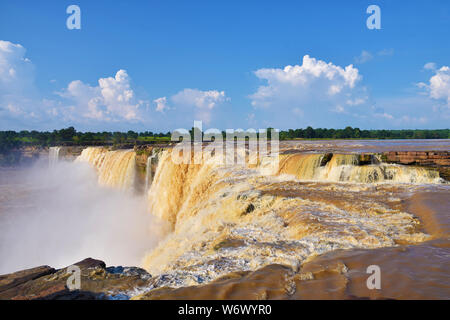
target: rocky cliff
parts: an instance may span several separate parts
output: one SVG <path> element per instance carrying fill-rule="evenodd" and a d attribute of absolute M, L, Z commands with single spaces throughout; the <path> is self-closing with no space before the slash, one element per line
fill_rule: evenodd
<path fill-rule="evenodd" d="M 393 163 L 405 165 L 415 165 L 436 168 L 439 172 L 441 177 L 450 182 L 450 151 L 392 151 L 383 153 L 383 161 L 390 163 Z"/>

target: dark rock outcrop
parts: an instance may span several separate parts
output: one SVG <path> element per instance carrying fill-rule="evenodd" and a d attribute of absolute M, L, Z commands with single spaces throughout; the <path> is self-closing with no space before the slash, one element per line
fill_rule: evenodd
<path fill-rule="evenodd" d="M 47 275 L 52 274 L 57 270 L 48 266 L 41 266 L 39 267 L 19 271 L 11 274 L 5 275 L 0 276 L 0 292 L 2 292 L 21 285 L 27 282 Z"/>
<path fill-rule="evenodd" d="M 131 267 L 109 267 L 108 269 L 103 261 L 88 258 L 73 264 L 80 268 L 80 284 L 81 286 L 79 290 L 70 290 L 67 286 L 67 281 L 71 274 L 64 268 L 57 270 L 48 266 L 43 266 L 0 276 L 0 300 L 76 300 L 99 299 L 126 299 L 130 298 L 129 292 L 135 291 L 137 289 L 148 286 L 151 280 L 151 275 L 141 268 Z"/>

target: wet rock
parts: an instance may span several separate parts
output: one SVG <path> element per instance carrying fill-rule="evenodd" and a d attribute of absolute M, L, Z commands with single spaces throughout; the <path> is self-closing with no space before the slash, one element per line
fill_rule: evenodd
<path fill-rule="evenodd" d="M 179 299 L 191 300 L 204 299 L 230 299 L 234 300 L 245 299 L 287 299 L 296 291 L 292 269 L 288 267 L 280 265 L 269 265 L 253 272 L 245 271 L 232 273 L 206 284 L 176 288 L 164 287 L 153 289 L 133 297 L 132 300 L 156 300 Z"/>
<path fill-rule="evenodd" d="M 242 214 L 242 215 L 246 215 L 254 211 L 255 210 L 255 206 L 254 205 L 250 203 Z"/>
<path fill-rule="evenodd" d="M 320 166 L 324 166 L 332 159 L 333 155 L 332 153 L 326 153 L 322 158 L 320 164 Z"/>
<path fill-rule="evenodd" d="M 223 239 L 225 240 L 221 240 L 216 244 L 213 247 L 214 250 L 217 251 L 224 248 L 235 248 L 240 247 L 245 245 L 245 243 L 243 240 L 237 239 Z"/>
<path fill-rule="evenodd" d="M 106 268 L 106 271 L 113 274 L 119 274 L 123 273 L 124 269 L 122 266 L 116 266 L 114 267 L 110 267 Z"/>

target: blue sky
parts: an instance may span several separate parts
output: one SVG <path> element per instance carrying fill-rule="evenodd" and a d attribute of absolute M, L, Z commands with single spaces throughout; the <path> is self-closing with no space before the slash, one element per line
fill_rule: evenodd
<path fill-rule="evenodd" d="M 79 130 L 137 130 L 166 131 L 191 127 L 194 120 L 202 120 L 205 128 L 264 128 L 270 126 L 282 129 L 311 126 L 341 128 L 349 125 L 366 129 L 379 128 L 448 128 L 450 113 L 450 3 L 446 0 L 414 1 L 127 1 L 16 1 L 0 2 L 0 125 L 0 129 L 26 129 L 53 130 L 73 125 Z M 67 8 L 72 3 L 81 8 L 81 30 L 70 30 L 66 28 Z M 368 30 L 366 8 L 373 3 L 381 8 L 381 30 Z"/>

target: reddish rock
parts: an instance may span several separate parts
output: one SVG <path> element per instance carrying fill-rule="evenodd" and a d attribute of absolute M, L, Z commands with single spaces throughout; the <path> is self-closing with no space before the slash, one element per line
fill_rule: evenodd
<path fill-rule="evenodd" d="M 417 151 L 419 152 L 411 151 L 391 151 L 383 153 L 386 162 L 391 163 L 396 163 L 406 165 L 415 165 L 436 168 L 439 172 L 441 177 L 445 179 L 450 181 L 450 151 Z"/>

